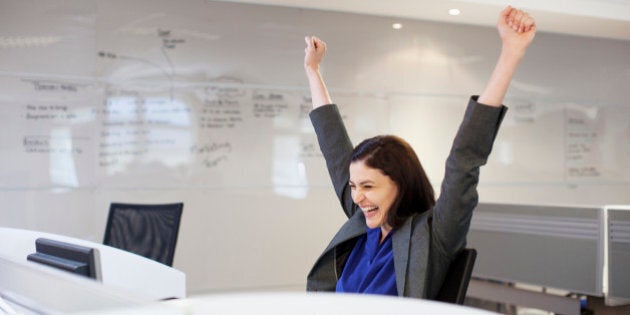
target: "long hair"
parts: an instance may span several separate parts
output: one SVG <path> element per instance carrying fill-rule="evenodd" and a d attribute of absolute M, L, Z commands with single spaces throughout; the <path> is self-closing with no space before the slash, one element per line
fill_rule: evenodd
<path fill-rule="evenodd" d="M 391 135 L 380 135 L 363 141 L 353 149 L 350 162 L 363 161 L 366 166 L 379 170 L 392 179 L 398 187 L 398 194 L 386 218 L 386 223 L 394 229 L 400 227 L 406 219 L 417 213 L 422 213 L 432 208 L 435 203 L 434 191 L 426 174 L 415 152 L 407 142 L 399 137 Z"/>

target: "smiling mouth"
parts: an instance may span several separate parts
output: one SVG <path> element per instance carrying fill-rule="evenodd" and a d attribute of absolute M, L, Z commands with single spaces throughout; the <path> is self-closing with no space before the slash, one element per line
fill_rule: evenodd
<path fill-rule="evenodd" d="M 378 207 L 371 207 L 373 208 L 369 208 L 361 209 L 366 213 L 370 213 L 375 211 L 378 210 Z"/>

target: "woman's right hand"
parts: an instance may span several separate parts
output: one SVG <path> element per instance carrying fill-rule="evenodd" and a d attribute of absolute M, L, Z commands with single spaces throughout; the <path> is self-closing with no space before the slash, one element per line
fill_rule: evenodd
<path fill-rule="evenodd" d="M 319 70 L 319 65 L 321 62 L 326 51 L 326 44 L 320 39 L 314 36 L 306 36 L 305 39 L 306 45 L 305 51 L 304 66 L 306 70 Z"/>
<path fill-rule="evenodd" d="M 319 66 L 326 51 L 326 44 L 320 39 L 314 36 L 306 36 L 305 39 L 306 43 L 304 65 L 310 88 L 313 107 L 314 108 L 333 103 L 329 95 L 325 84 L 319 70 Z"/>

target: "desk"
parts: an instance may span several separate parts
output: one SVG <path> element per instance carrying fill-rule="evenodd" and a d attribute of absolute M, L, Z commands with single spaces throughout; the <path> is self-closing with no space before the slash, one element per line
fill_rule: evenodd
<path fill-rule="evenodd" d="M 35 231 L 9 228 L 0 228 L 0 239 L 3 243 L 0 247 L 0 257 L 28 266 L 39 265 L 26 260 L 26 256 L 35 252 L 35 239 L 42 237 L 88 247 L 95 248 L 100 256 L 96 259 L 101 262 L 96 266 L 100 271 L 99 282 L 108 287 L 121 289 L 144 296 L 149 299 L 156 300 L 168 298 L 183 298 L 186 294 L 185 273 L 157 262 L 135 254 L 105 245 L 65 236 Z"/>
<path fill-rule="evenodd" d="M 125 308 L 153 303 L 153 300 L 137 292 L 133 292 L 105 285 L 97 281 L 27 261 L 15 261 L 0 255 L 0 314 L 65 314 L 115 308 Z"/>
<path fill-rule="evenodd" d="M 184 299 L 162 302 L 136 308 L 120 309 L 114 311 L 101 312 L 97 314 L 121 314 L 125 315 L 142 314 L 270 314 L 304 315 L 312 314 L 367 315 L 388 315 L 392 314 L 401 315 L 436 314 L 463 315 L 491 315 L 495 313 L 463 306 L 432 301 L 406 298 L 371 295 L 320 293 L 284 293 L 251 293 L 207 295 Z"/>

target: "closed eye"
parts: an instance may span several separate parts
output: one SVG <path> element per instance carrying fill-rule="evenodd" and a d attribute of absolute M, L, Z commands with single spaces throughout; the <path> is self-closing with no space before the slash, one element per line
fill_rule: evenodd
<path fill-rule="evenodd" d="M 361 184 L 363 185 L 359 185 L 362 189 L 367 190 L 372 189 L 373 187 L 373 185 L 369 184 Z M 357 185 L 353 183 L 349 183 L 349 187 L 353 190 L 357 189 Z"/>

